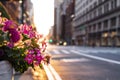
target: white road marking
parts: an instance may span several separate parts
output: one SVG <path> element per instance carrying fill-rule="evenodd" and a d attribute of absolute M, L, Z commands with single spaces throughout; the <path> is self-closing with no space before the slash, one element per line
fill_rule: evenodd
<path fill-rule="evenodd" d="M 50 63 L 48 66 L 55 78 L 55 80 L 63 80 L 61 78 L 55 70 L 51 65 Z"/>
<path fill-rule="evenodd" d="M 66 50 L 61 50 L 62 52 L 66 54 L 71 54 Z"/>
<path fill-rule="evenodd" d="M 81 52 L 86 53 L 91 52 L 87 50 L 77 50 Z"/>
<path fill-rule="evenodd" d="M 86 62 L 91 61 L 89 59 L 85 58 L 77 58 L 73 59 L 61 59 L 61 61 L 66 62 L 85 62 L 88 61 Z"/>
<path fill-rule="evenodd" d="M 44 51 L 49 54 L 50 52 L 47 50 Z"/>
<path fill-rule="evenodd" d="M 120 61 L 113 60 L 100 57 L 94 56 L 87 54 L 81 53 L 77 51 L 73 50 L 71 50 L 71 52 L 81 55 L 87 57 L 99 60 L 111 63 L 120 64 Z"/>
<path fill-rule="evenodd" d="M 57 50 L 53 50 L 53 51 L 55 54 L 59 54 L 61 53 Z"/>
<path fill-rule="evenodd" d="M 46 73 L 48 80 L 54 80 L 54 78 L 51 73 L 47 66 L 45 65 L 43 64 L 45 63 L 42 64 Z"/>
<path fill-rule="evenodd" d="M 45 71 L 48 78 L 48 80 L 62 80 L 60 76 L 59 75 L 52 66 L 51 64 L 45 65 L 44 66 L 44 62 L 42 65 L 43 65 Z"/>

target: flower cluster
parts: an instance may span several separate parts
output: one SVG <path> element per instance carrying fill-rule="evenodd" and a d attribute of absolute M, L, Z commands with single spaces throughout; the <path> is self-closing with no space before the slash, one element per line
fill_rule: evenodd
<path fill-rule="evenodd" d="M 33 64 L 38 65 L 40 64 L 42 59 L 43 59 L 43 55 L 42 57 L 40 50 L 36 48 L 35 50 L 28 50 L 28 54 L 26 55 L 25 59 L 28 63 L 29 64 L 35 63 Z M 35 53 L 37 54 L 34 54 Z"/>
<path fill-rule="evenodd" d="M 32 26 L 28 26 L 27 24 L 18 25 L 12 21 L 7 19 L 3 17 L 0 17 L 0 60 L 8 60 L 12 64 L 16 71 L 24 72 L 24 71 L 28 69 L 29 65 L 30 66 L 34 67 L 34 65 L 40 65 L 43 60 L 44 62 L 44 58 L 43 51 L 45 50 L 46 46 L 46 44 L 44 43 L 39 42 L 39 38 L 40 40 L 42 36 L 36 32 L 36 31 Z M 42 44 L 42 47 L 39 45 Z"/>
<path fill-rule="evenodd" d="M 0 33 L 2 41 L 1 40 L 2 45 L 8 45 L 9 47 L 13 47 L 14 45 L 14 43 L 18 42 L 20 39 L 20 35 L 17 29 L 17 25 L 13 22 L 10 20 L 5 19 L 0 17 L 0 25 L 1 23 L 0 27 L 1 25 L 0 29 Z M 7 39 L 7 44 L 6 42 Z"/>

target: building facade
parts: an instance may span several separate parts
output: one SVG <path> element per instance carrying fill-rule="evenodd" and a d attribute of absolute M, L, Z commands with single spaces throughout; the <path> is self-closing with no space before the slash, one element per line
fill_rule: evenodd
<path fill-rule="evenodd" d="M 66 4 L 65 17 L 65 22 L 64 26 L 65 30 L 64 28 L 65 32 L 64 34 L 65 38 L 65 42 L 66 41 L 68 45 L 72 45 L 73 44 L 72 37 L 73 35 L 72 26 L 73 28 L 72 24 L 74 12 L 74 6 L 75 0 L 63 0 L 68 4 Z"/>
<path fill-rule="evenodd" d="M 61 5 L 63 1 L 64 0 L 55 0 L 54 5 L 54 9 L 55 13 L 53 14 L 55 14 L 54 21 L 55 19 L 54 24 L 54 28 L 53 32 L 54 30 L 54 36 L 53 34 L 55 42 L 58 42 L 62 39 L 60 37 L 62 33 L 61 32 L 62 29 L 61 24 Z"/>
<path fill-rule="evenodd" d="M 120 46 L 120 0 L 76 0 L 75 5 L 75 16 L 73 26 L 74 24 L 74 37 L 76 44 L 81 45 L 94 46 L 92 45 L 99 46 Z"/>

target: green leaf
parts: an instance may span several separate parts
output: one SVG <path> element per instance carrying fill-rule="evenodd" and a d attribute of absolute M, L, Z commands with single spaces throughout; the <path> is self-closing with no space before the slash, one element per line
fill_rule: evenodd
<path fill-rule="evenodd" d="M 9 41 L 10 39 L 9 33 L 8 32 L 3 35 L 4 39 L 4 40 Z"/>
<path fill-rule="evenodd" d="M 27 35 L 23 34 L 22 33 L 23 38 L 22 42 L 23 41 L 30 39 Z"/>
<path fill-rule="evenodd" d="M 2 26 L 4 25 L 0 24 L 0 28 L 4 27 Z"/>
<path fill-rule="evenodd" d="M 3 43 L 4 41 L 4 37 L 0 36 L 0 43 Z"/>

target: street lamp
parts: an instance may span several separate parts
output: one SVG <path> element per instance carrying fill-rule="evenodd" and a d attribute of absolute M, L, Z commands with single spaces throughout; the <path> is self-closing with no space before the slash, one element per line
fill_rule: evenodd
<path fill-rule="evenodd" d="M 73 13 L 71 16 L 72 20 L 75 16 Z"/>
<path fill-rule="evenodd" d="M 20 5 L 22 2 L 22 0 L 19 0 Z"/>

